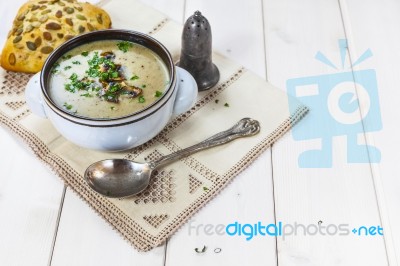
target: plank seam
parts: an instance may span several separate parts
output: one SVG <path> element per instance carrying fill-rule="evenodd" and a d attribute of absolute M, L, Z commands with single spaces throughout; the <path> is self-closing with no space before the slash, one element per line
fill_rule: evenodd
<path fill-rule="evenodd" d="M 166 266 L 167 264 L 167 258 L 166 260 L 167 256 L 167 251 L 169 239 L 168 237 L 165 242 L 164 249 L 164 261 L 163 266 Z"/>
<path fill-rule="evenodd" d="M 261 12 L 262 24 L 263 40 L 264 56 L 265 74 L 265 78 L 267 82 L 268 80 L 268 68 L 267 63 L 266 34 L 265 20 L 264 7 L 264 0 L 261 0 Z M 276 209 L 275 186 L 274 176 L 273 157 L 273 150 L 274 146 L 272 143 L 270 151 L 271 158 L 270 160 L 271 168 L 271 176 L 272 190 L 272 194 L 274 222 L 276 224 L 277 220 Z M 278 252 L 278 243 L 277 236 L 275 236 L 275 249 L 276 265 L 279 265 Z"/>
<path fill-rule="evenodd" d="M 168 247 L 169 242 L 169 238 L 167 238 L 165 242 L 164 249 L 164 261 L 163 266 L 166 266 L 167 264 Z M 182 26 L 185 22 L 186 15 L 187 11 L 186 13 L 186 8 L 187 0 L 183 0 L 183 7 L 182 18 L 182 22 L 181 20 Z"/>
<path fill-rule="evenodd" d="M 266 36 L 265 31 L 266 33 L 265 22 L 264 5 L 264 0 L 261 0 L 261 15 L 262 21 L 263 39 L 264 56 L 265 74 L 265 78 L 267 82 L 268 80 L 268 74 L 267 57 L 266 40 Z"/>
<path fill-rule="evenodd" d="M 271 152 L 270 150 L 271 158 L 271 172 L 272 180 L 271 178 L 272 184 L 272 190 L 273 204 L 274 222 L 276 226 L 277 222 L 276 217 L 277 219 L 276 210 L 276 206 L 275 187 L 274 175 L 273 158 L 273 146 L 275 145 L 271 145 Z M 275 247 L 276 261 L 276 265 L 279 265 L 278 248 L 278 243 L 277 236 L 275 236 Z"/>
<path fill-rule="evenodd" d="M 371 177 L 372 178 L 379 216 L 383 229 L 384 227 L 385 232 L 383 236 L 384 240 L 385 249 L 389 265 L 397 265 L 396 254 L 391 230 L 390 221 L 387 210 L 383 188 L 382 179 L 378 166 L 371 163 L 369 163 L 370 167 Z M 349 59 L 354 82 L 355 86 L 355 91 L 358 99 L 359 92 L 358 94 L 359 90 L 354 77 L 354 72 L 358 68 L 352 66 L 353 60 L 355 53 L 353 48 L 354 46 L 354 42 L 352 36 L 349 14 L 346 5 L 345 0 L 338 0 L 339 8 L 341 16 L 345 37 L 347 40 L 347 51 L 349 55 Z M 366 144 L 374 146 L 374 141 L 372 136 L 368 136 L 365 131 L 365 126 L 363 121 L 361 121 L 363 129 L 363 134 L 364 140 Z M 359 105 L 360 117 L 362 117 L 363 112 L 361 104 Z M 370 152 L 368 147 L 367 150 L 369 159 L 370 157 Z"/>
<path fill-rule="evenodd" d="M 53 254 L 54 256 L 55 245 L 58 233 L 60 223 L 62 212 L 63 207 L 66 193 L 66 188 L 68 187 L 64 184 L 63 190 L 60 203 L 59 209 L 56 222 L 56 226 L 54 234 L 51 248 L 50 253 L 48 265 L 51 266 L 52 262 Z"/>

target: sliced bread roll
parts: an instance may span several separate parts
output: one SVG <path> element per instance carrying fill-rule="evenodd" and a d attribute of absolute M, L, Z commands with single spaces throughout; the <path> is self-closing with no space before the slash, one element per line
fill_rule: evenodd
<path fill-rule="evenodd" d="M 81 3 L 74 0 L 31 0 L 26 3 L 20 8 L 16 17 L 13 23 L 13 27 L 9 33 L 8 38 L 2 52 L 0 64 L 4 69 L 18 72 L 35 73 L 40 71 L 44 62 L 50 53 L 57 47 L 67 40 L 80 34 L 91 31 L 110 28 L 111 26 L 111 20 L 108 14 L 103 10 L 88 3 Z"/>

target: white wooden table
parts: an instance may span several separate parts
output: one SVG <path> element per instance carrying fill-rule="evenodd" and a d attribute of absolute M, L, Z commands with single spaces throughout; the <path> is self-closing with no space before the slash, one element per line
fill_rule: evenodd
<path fill-rule="evenodd" d="M 195 216 L 163 245 L 145 253 L 137 252 L 115 232 L 48 169 L 41 164 L 19 140 L 0 126 L 0 265 L 97 265 L 286 265 L 396 265 L 400 260 L 400 164 L 396 161 L 400 157 L 399 122 L 400 104 L 400 2 L 395 0 L 374 1 L 370 0 L 250 0 L 246 1 L 238 0 L 142 0 L 181 23 L 196 10 L 200 10 L 209 20 L 212 27 L 214 49 L 245 66 L 285 91 L 287 79 L 335 73 L 332 69 L 313 58 L 319 50 L 336 64 L 341 64 L 337 40 L 347 38 L 350 57 L 353 62 L 368 48 L 373 52 L 373 56 L 352 70 L 371 69 L 376 70 L 383 127 L 381 131 L 359 135 L 359 143 L 366 142 L 380 148 L 382 159 L 379 164 L 349 164 L 346 160 L 346 136 L 333 138 L 333 166 L 329 168 L 299 168 L 297 160 L 300 153 L 321 146 L 318 140 L 295 141 L 291 134 L 287 134 L 245 171 L 216 198 Z M 351 234 L 344 236 L 302 235 L 283 237 L 255 237 L 250 242 L 241 237 L 206 235 L 202 229 L 198 234 L 189 226 L 227 224 L 236 221 L 247 223 L 263 223 L 342 224 L 353 226 L 383 226 L 384 236 L 358 236 Z M 0 1 L 1 43 L 17 9 L 24 0 Z M 205 246 L 209 249 L 200 255 L 193 250 Z M 217 247 L 222 251 L 215 253 Z"/>

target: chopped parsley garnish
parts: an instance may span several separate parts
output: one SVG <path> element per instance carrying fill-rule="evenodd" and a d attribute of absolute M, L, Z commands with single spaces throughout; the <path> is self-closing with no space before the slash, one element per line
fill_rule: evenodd
<path fill-rule="evenodd" d="M 100 80 L 103 81 L 107 81 L 109 78 L 109 73 L 105 72 L 103 73 L 101 73 L 100 76 Z"/>
<path fill-rule="evenodd" d="M 89 69 L 85 72 L 87 73 L 89 77 L 98 77 L 100 73 L 99 68 L 100 68 L 100 64 L 103 63 L 104 59 L 105 58 L 101 58 L 98 56 L 98 52 L 95 52 L 94 56 L 89 60 L 88 59 Z"/>
<path fill-rule="evenodd" d="M 115 84 L 112 84 L 108 90 L 108 92 L 109 92 L 113 93 L 118 91 L 121 87 L 121 85 L 117 83 L 113 83 Z"/>
<path fill-rule="evenodd" d="M 156 91 L 155 93 L 155 97 L 159 97 L 162 96 L 163 93 L 159 91 Z"/>
<path fill-rule="evenodd" d="M 215 103 L 218 104 L 219 100 L 217 99 L 216 98 Z"/>
<path fill-rule="evenodd" d="M 85 51 L 81 53 L 81 55 L 86 57 L 87 55 L 88 57 L 89 52 L 87 51 Z"/>
<path fill-rule="evenodd" d="M 215 248 L 214 251 L 214 253 L 219 253 L 223 250 L 220 248 Z"/>
<path fill-rule="evenodd" d="M 100 81 L 107 81 L 110 79 L 117 78 L 121 75 L 118 72 L 117 66 L 111 60 L 106 58 L 107 57 L 100 57 L 96 51 L 94 55 L 89 61 L 88 59 L 89 69 L 85 72 L 89 75 L 88 76 L 93 78 L 98 77 L 100 78 Z"/>
<path fill-rule="evenodd" d="M 203 187 L 204 192 L 205 191 L 209 191 L 209 188 L 207 187 Z"/>
<path fill-rule="evenodd" d="M 62 59 L 69 59 L 73 56 L 71 55 L 66 55 L 62 56 Z"/>
<path fill-rule="evenodd" d="M 54 74 L 58 72 L 59 70 L 60 65 L 57 61 L 53 66 L 52 70 L 51 71 L 52 74 Z"/>
<path fill-rule="evenodd" d="M 229 104 L 227 103 L 224 104 L 225 107 L 229 107 Z"/>
<path fill-rule="evenodd" d="M 69 79 L 73 81 L 76 81 L 78 77 L 79 76 L 75 73 L 73 73 L 70 77 Z"/>
<path fill-rule="evenodd" d="M 65 103 L 63 105 L 67 110 L 71 110 L 73 107 L 71 104 Z"/>
<path fill-rule="evenodd" d="M 86 71 L 86 74 L 90 77 L 94 77 L 92 78 L 97 77 L 98 77 L 99 73 L 99 71 L 95 68 L 88 68 L 90 69 Z"/>
<path fill-rule="evenodd" d="M 105 94 L 101 95 L 105 100 L 114 102 L 118 102 L 119 92 L 120 94 L 121 89 L 121 85 L 118 83 L 110 83 L 109 87 L 108 88 L 104 93 Z"/>
<path fill-rule="evenodd" d="M 82 63 L 79 61 L 73 61 L 72 64 L 79 65 Z"/>
<path fill-rule="evenodd" d="M 72 68 L 71 66 L 68 66 L 64 67 L 64 70 L 68 70 Z"/>
<path fill-rule="evenodd" d="M 205 245 L 201 250 L 198 248 L 196 248 L 194 249 L 196 253 L 204 253 L 207 249 L 207 248 Z"/>
<path fill-rule="evenodd" d="M 88 61 L 89 66 L 97 66 L 104 61 L 104 58 L 103 57 L 99 57 L 98 52 L 95 52 L 93 57 L 89 60 Z"/>
<path fill-rule="evenodd" d="M 104 59 L 103 65 L 108 68 L 112 69 L 112 70 L 116 69 L 116 65 L 109 59 Z"/>
<path fill-rule="evenodd" d="M 146 85 L 144 84 L 140 87 L 145 88 L 146 88 Z"/>
<path fill-rule="evenodd" d="M 120 41 L 122 42 L 118 42 L 117 45 L 118 48 L 125 53 L 129 50 L 129 48 L 133 46 L 134 45 L 130 42 L 126 41 Z"/>
<path fill-rule="evenodd" d="M 83 80 L 78 80 L 78 75 L 75 73 L 74 73 L 68 78 L 72 81 L 69 83 L 65 84 L 65 90 L 70 91 L 68 92 L 74 93 L 78 90 L 87 90 L 91 87 L 94 82 L 93 80 L 88 80 L 87 78 L 81 79 Z"/>
<path fill-rule="evenodd" d="M 70 82 L 68 82 L 64 85 L 66 90 L 72 93 L 81 92 L 79 96 L 88 97 L 97 96 L 108 102 L 118 103 L 120 95 L 128 95 L 129 98 L 138 97 L 139 103 L 145 103 L 145 98 L 141 94 L 143 90 L 139 88 L 125 83 L 126 80 L 122 72 L 121 65 L 114 63 L 115 55 L 111 52 L 104 52 L 100 54 L 98 52 L 94 52 L 92 56 L 88 58 L 87 62 L 89 67 L 85 72 L 87 75 L 80 79 L 76 73 L 72 73 L 69 78 Z M 123 49 L 131 47 L 134 44 L 127 42 L 122 42 L 118 44 Z M 134 75 L 131 80 L 139 79 L 138 75 Z M 160 92 L 156 92 L 156 97 L 159 97 L 163 94 Z M 87 56 L 89 52 L 82 52 L 82 56 Z M 78 60 L 71 63 L 74 64 L 82 64 Z M 142 85 L 143 89 L 147 85 Z M 113 110 L 114 107 L 110 108 Z"/>
<path fill-rule="evenodd" d="M 68 92 L 74 93 L 75 91 L 74 87 L 69 83 L 67 83 L 68 84 L 65 84 L 64 88 L 66 89 L 64 90 L 70 91 Z"/>
<path fill-rule="evenodd" d="M 111 106 L 110 109 L 113 110 L 116 108 L 113 106 Z"/>

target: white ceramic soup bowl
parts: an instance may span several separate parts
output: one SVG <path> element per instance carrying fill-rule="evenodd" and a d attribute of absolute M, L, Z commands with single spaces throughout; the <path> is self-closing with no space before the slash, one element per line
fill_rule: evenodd
<path fill-rule="evenodd" d="M 191 108 L 197 98 L 197 84 L 191 75 L 183 69 L 175 66 L 169 52 L 160 42 L 145 34 L 126 30 L 104 30 L 83 34 L 68 41 L 55 50 L 46 61 L 41 72 L 32 77 L 26 88 L 26 102 L 34 114 L 49 119 L 60 134 L 70 141 L 85 148 L 108 151 L 119 151 L 133 148 L 155 137 L 165 126 L 172 117 L 184 112 Z M 170 85 L 157 101 L 141 110 L 126 116 L 117 118 L 97 119 L 85 117 L 67 112 L 64 108 L 57 106 L 49 96 L 48 89 L 52 67 L 57 60 L 73 48 L 89 42 L 103 40 L 123 40 L 140 44 L 154 51 L 163 61 L 167 67 L 170 81 Z"/>

